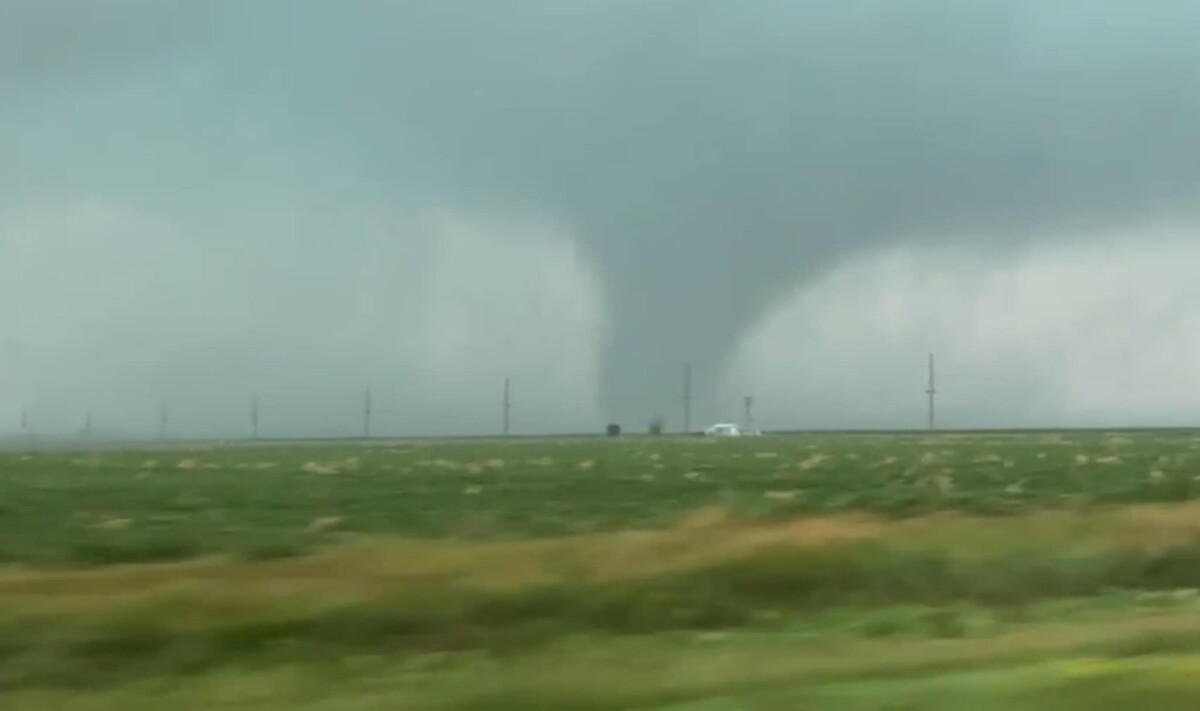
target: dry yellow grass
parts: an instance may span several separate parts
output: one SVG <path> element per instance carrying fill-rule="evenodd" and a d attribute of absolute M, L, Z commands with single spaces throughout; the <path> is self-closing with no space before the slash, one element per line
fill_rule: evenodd
<path fill-rule="evenodd" d="M 1074 547 L 1082 550 L 1108 547 L 1153 549 L 1188 543 L 1200 536 L 1200 503 L 1176 505 L 1147 505 L 1086 512 L 1045 511 L 1014 518 L 992 519 L 943 514 L 894 522 L 860 513 L 811 517 L 773 524 L 745 523 L 716 507 L 697 511 L 673 529 L 579 535 L 555 539 L 482 542 L 455 540 L 376 540 L 343 545 L 301 558 L 257 562 L 211 559 L 180 563 L 114 566 L 100 569 L 58 569 L 10 568 L 0 573 L 0 611 L 82 612 L 143 605 L 153 600 L 186 599 L 197 605 L 235 606 L 264 609 L 280 603 L 325 604 L 383 599 L 413 587 L 461 586 L 502 590 L 549 582 L 598 583 L 644 579 L 730 562 L 776 547 L 832 548 L 879 542 L 902 546 L 928 547 L 970 555 L 1009 545 Z M 313 526 L 333 527 L 335 519 L 313 521 Z"/>

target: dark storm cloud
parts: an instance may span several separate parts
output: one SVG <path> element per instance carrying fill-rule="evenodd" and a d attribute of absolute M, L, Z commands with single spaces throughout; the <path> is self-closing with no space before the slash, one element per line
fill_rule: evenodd
<path fill-rule="evenodd" d="M 393 12 L 367 36 L 363 6 L 326 26 L 316 54 L 327 61 L 299 81 L 292 98 L 313 109 L 313 127 L 349 127 L 347 149 L 380 181 L 411 179 L 414 162 L 458 197 L 534 202 L 575 222 L 603 270 L 615 314 L 610 389 L 615 396 L 636 399 L 692 358 L 709 370 L 777 288 L 823 267 L 837 254 L 913 234 L 952 240 L 960 231 L 1018 236 L 1039 225 L 1081 218 L 1096 220 L 1193 201 L 1200 174 L 1200 89 L 1199 8 L 1192 4 L 973 2 L 680 2 L 430 3 Z"/>
<path fill-rule="evenodd" d="M 115 71 L 135 71 L 171 58 L 187 45 L 200 39 L 206 27 L 206 3 L 181 0 L 6 0 L 0 7 L 0 90 L 12 92 L 48 81 L 63 81 L 75 84 Z"/>
<path fill-rule="evenodd" d="M 480 210 L 535 209 L 571 225 L 600 271 L 612 316 L 605 394 L 616 417 L 640 418 L 669 405 L 680 364 L 693 360 L 706 381 L 777 293 L 858 250 L 902 240 L 979 241 L 979 249 L 1007 249 L 1060 222 L 1096 223 L 1194 207 L 1200 177 L 1200 5 L 1189 2 L 867 0 L 851 1 L 551 0 L 364 2 L 33 3 L 6 4 L 8 38 L 29 37 L 0 64 L 5 81 L 40 82 L 45 94 L 59 97 L 24 119 L 60 122 L 60 132 L 12 124 L 10 142 L 43 190 L 96 184 L 100 165 L 121 175 L 109 188 L 131 202 L 148 200 L 201 220 L 210 211 L 236 209 L 239 200 L 308 201 L 316 193 L 336 205 L 370 198 L 396 205 L 449 204 Z M 142 82 L 80 97 L 80 73 L 103 65 L 152 72 Z M 78 124 L 62 115 L 87 107 L 91 129 L 53 172 L 31 145 L 48 146 Z M 92 81 L 115 83 L 111 72 Z"/>

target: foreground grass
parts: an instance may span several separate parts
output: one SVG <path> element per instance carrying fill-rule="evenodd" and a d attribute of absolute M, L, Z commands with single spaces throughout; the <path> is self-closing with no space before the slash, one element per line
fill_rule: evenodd
<path fill-rule="evenodd" d="M 345 710 L 382 708 L 478 710 L 489 709 L 663 709 L 696 711 L 746 709 L 955 709 L 959 708 L 1126 709 L 1137 703 L 1165 709 L 1193 709 L 1200 690 L 1200 651 L 1194 610 L 1149 619 L 1048 625 L 948 641 L 896 640 L 797 639 L 786 635 L 735 635 L 719 638 L 654 637 L 631 640 L 578 639 L 559 643 L 546 651 L 507 659 L 462 656 L 409 659 L 354 657 L 332 661 L 225 667 L 179 680 L 150 678 L 80 694 L 55 690 L 23 690 L 0 696 L 7 709 L 208 709 L 212 708 Z"/>
<path fill-rule="evenodd" d="M 1199 496 L 1200 435 L 1177 433 L 1128 435 L 763 437 L 734 440 L 619 438 L 615 440 L 464 443 L 435 442 L 355 447 L 242 448 L 90 454 L 0 454 L 0 563 L 89 564 L 178 560 L 225 553 L 253 560 L 296 555 L 366 537 L 491 539 L 559 536 L 637 528 L 668 528 L 697 508 L 718 506 L 745 518 L 765 520 L 862 510 L 892 517 L 924 516 L 941 510 L 990 515 L 1107 504 L 1184 502 Z"/>
<path fill-rule="evenodd" d="M 528 654 L 572 636 L 618 637 L 707 630 L 819 631 L 849 608 L 854 637 L 962 639 L 974 630 L 1032 621 L 1052 602 L 1091 597 L 1101 609 L 1120 608 L 1126 614 L 1192 605 L 1200 584 L 1200 504 L 1078 512 L 1046 512 L 1019 517 L 977 518 L 947 515 L 901 521 L 843 515 L 764 525 L 707 514 L 674 529 L 507 542 L 382 542 L 331 549 L 309 557 L 254 562 L 216 559 L 183 563 L 66 570 L 14 569 L 0 575 L 0 689 L 51 686 L 100 687 L 133 679 L 198 673 L 237 663 L 292 664 L 360 655 L 417 656 L 433 653 Z M 1173 618 L 1165 631 L 1200 640 L 1200 624 Z M 1136 634 L 1156 629 L 1148 616 L 1137 620 Z"/>

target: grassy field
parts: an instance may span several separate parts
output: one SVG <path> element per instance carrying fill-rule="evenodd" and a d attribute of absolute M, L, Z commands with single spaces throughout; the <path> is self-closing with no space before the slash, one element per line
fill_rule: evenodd
<path fill-rule="evenodd" d="M 632 438 L 614 440 L 411 443 L 349 447 L 256 447 L 175 451 L 0 455 L 0 686 L 5 708 L 293 708 L 614 709 L 871 708 L 1124 708 L 1131 698 L 1169 708 L 1193 708 L 1200 693 L 1200 487 L 1200 433 L 1128 435 L 762 437 L 727 440 Z"/>

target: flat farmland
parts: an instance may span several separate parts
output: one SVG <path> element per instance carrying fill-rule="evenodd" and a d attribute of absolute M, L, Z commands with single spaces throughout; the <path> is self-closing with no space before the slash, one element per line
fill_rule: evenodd
<path fill-rule="evenodd" d="M 505 539 L 672 526 L 701 509 L 719 509 L 740 519 L 767 520 L 822 513 L 860 511 L 898 519 L 946 511 L 983 515 L 1008 515 L 1046 508 L 1184 501 L 1200 495 L 1200 434 L 991 436 L 786 436 L 714 440 L 630 438 L 611 440 L 439 442 L 352 447 L 238 447 L 171 451 L 1 455 L 0 460 L 0 561 L 107 563 L 178 559 L 216 553 L 262 556 L 286 555 L 362 537 Z"/>
<path fill-rule="evenodd" d="M 568 709 L 917 708 L 1096 708 L 1150 698 L 1161 708 L 1194 708 L 1200 642 L 1200 433 L 1168 432 L 1011 435 L 779 436 L 727 439 L 627 437 L 610 439 L 400 442 L 351 445 L 270 445 L 0 455 L 0 694 L 7 708 L 289 708 Z"/>

